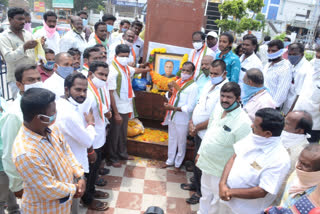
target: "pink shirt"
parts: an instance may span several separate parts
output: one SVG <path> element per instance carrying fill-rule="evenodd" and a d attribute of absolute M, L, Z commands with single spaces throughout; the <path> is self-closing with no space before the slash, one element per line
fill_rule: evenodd
<path fill-rule="evenodd" d="M 255 113 L 259 110 L 263 108 L 275 108 L 276 106 L 274 101 L 269 93 L 265 90 L 264 91 L 252 97 L 243 108 L 245 112 L 247 112 L 250 119 L 253 121 L 255 117 Z"/>

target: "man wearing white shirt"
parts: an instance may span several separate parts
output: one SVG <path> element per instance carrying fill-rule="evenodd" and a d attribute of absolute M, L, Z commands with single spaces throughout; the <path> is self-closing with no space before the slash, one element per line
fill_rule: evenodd
<path fill-rule="evenodd" d="M 226 66 L 223 60 L 215 60 L 210 66 L 209 74 L 210 80 L 204 87 L 199 100 L 195 107 L 192 115 L 192 119 L 189 123 L 189 134 L 194 137 L 195 145 L 194 158 L 195 158 L 200 147 L 203 138 L 207 130 L 208 125 L 210 116 L 215 108 L 216 104 L 219 104 L 220 92 L 221 87 L 228 81 L 226 78 Z M 194 204 L 198 203 L 201 196 L 201 187 L 200 183 L 201 179 L 201 170 L 195 165 L 193 170 L 194 176 L 194 182 L 191 184 L 182 184 L 180 188 L 187 190 L 195 190 L 196 192 L 190 197 L 192 198 L 187 199 L 187 203 Z"/>
<path fill-rule="evenodd" d="M 196 83 L 194 82 L 193 77 L 195 70 L 195 65 L 189 61 L 184 63 L 181 72 L 181 78 L 174 83 L 179 86 L 179 90 L 174 87 L 173 82 L 169 83 L 169 93 L 168 95 L 169 99 L 168 103 L 164 103 L 164 106 L 167 111 L 162 125 L 168 125 L 169 138 L 168 141 L 168 159 L 163 167 L 169 167 L 174 166 L 176 171 L 178 171 L 184 159 L 186 151 L 186 143 L 188 132 L 188 122 L 191 118 L 191 115 L 196 104 L 198 92 L 198 88 Z"/>
<path fill-rule="evenodd" d="M 106 24 L 105 23 L 100 21 L 100 22 L 95 23 L 94 28 L 95 30 L 94 35 L 88 42 L 88 47 L 91 47 L 97 44 L 101 44 L 107 49 L 108 49 L 108 45 L 107 34 L 108 33 Z"/>
<path fill-rule="evenodd" d="M 110 109 L 110 101 L 109 90 L 106 83 L 109 74 L 108 65 L 104 62 L 94 62 L 89 66 L 88 87 L 88 95 L 87 97 L 88 101 L 84 102 L 84 105 L 92 108 L 95 123 L 95 127 L 96 135 L 93 141 L 93 148 L 97 156 L 95 163 L 90 163 L 89 168 L 89 174 L 86 175 L 87 179 L 87 186 L 86 191 L 82 198 L 83 203 L 91 209 L 99 211 L 104 211 L 108 207 L 106 202 L 101 202 L 94 200 L 94 197 L 103 198 L 108 198 L 109 194 L 95 189 L 95 183 L 98 177 L 98 172 L 102 159 L 102 153 L 103 147 L 106 141 L 106 127 L 108 119 L 110 119 L 112 115 Z M 103 185 L 106 185 L 105 181 Z"/>
<path fill-rule="evenodd" d="M 268 91 L 264 85 L 264 78 L 263 74 L 260 69 L 253 68 L 248 70 L 247 70 L 245 75 L 243 79 L 243 91 L 242 102 L 244 111 L 246 112 L 251 120 L 254 121 L 255 115 L 255 114 L 259 109 L 266 108 L 275 108 L 276 106 L 274 101 Z"/>
<path fill-rule="evenodd" d="M 306 75 L 312 71 L 312 67 L 310 63 L 304 56 L 304 45 L 300 43 L 293 43 L 288 46 L 288 59 L 291 64 L 292 74 L 292 79 L 290 89 L 288 94 L 288 98 L 284 104 L 283 111 L 286 114 L 293 109 L 296 102 L 301 92 L 301 91 Z"/>
<path fill-rule="evenodd" d="M 267 58 L 268 51 L 267 53 L 268 49 L 268 45 L 266 45 L 270 42 L 271 38 L 270 36 L 265 36 L 264 38 L 264 42 L 262 44 L 259 48 L 258 54 L 262 63 L 263 67 L 268 63 L 268 56 Z"/>
<path fill-rule="evenodd" d="M 194 49 L 190 52 L 189 56 L 188 61 L 190 61 L 195 65 L 195 69 L 194 78 L 195 80 L 197 78 L 200 72 L 201 63 L 203 56 L 207 55 L 211 55 L 213 58 L 214 59 L 216 58 L 216 54 L 207 46 L 205 40 L 206 36 L 203 32 L 199 31 L 192 33 L 192 42 Z"/>
<path fill-rule="evenodd" d="M 65 80 L 64 87 L 65 85 L 65 96 L 57 101 L 56 105 L 58 114 L 57 115 L 56 123 L 63 134 L 65 138 L 77 160 L 82 166 L 86 174 L 90 173 L 89 172 L 89 164 L 88 157 L 93 163 L 95 160 L 94 154 L 91 154 L 93 150 L 92 145 L 94 139 L 96 135 L 94 118 L 91 109 L 82 109 L 81 104 L 86 100 L 87 94 L 88 82 L 86 78 L 83 74 L 79 73 L 75 73 L 68 76 Z M 73 199 L 72 209 L 73 213 L 79 213 L 79 205 L 80 199 Z"/>
<path fill-rule="evenodd" d="M 127 153 L 127 132 L 128 120 L 133 112 L 132 100 L 134 97 L 134 93 L 132 88 L 131 79 L 134 74 L 150 72 L 150 68 L 135 68 L 128 66 L 130 50 L 129 45 L 121 44 L 116 47 L 115 51 L 116 55 L 111 62 L 110 67 L 110 74 L 108 78 L 108 84 L 110 92 L 111 104 L 113 115 L 111 122 L 110 136 L 108 144 L 109 147 L 108 152 L 109 160 L 114 167 L 121 167 L 119 160 L 122 159 L 131 159 Z"/>
<path fill-rule="evenodd" d="M 56 55 L 57 54 L 60 53 L 59 44 L 60 46 L 60 36 L 58 32 L 56 31 L 57 17 L 56 13 L 52 11 L 47 11 L 43 16 L 44 21 L 43 23 L 43 27 L 35 32 L 33 36 L 36 39 L 42 37 L 46 38 L 45 45 L 45 47 L 50 49 L 54 51 Z"/>
<path fill-rule="evenodd" d="M 85 35 L 83 31 L 83 23 L 81 17 L 77 16 L 72 16 L 70 26 L 71 26 L 71 30 L 69 31 L 61 38 L 60 43 L 60 52 L 66 52 L 71 48 L 77 48 L 82 54 L 87 46 L 87 42 L 85 38 Z"/>
<path fill-rule="evenodd" d="M 248 136 L 234 145 L 235 154 L 231 157 L 225 166 L 219 185 L 219 193 L 220 199 L 217 205 L 221 208 L 219 213 L 230 214 L 236 213 L 239 214 L 249 214 L 259 213 L 267 207 L 271 205 L 277 194 L 290 168 L 290 159 L 288 154 L 281 142 L 280 136 L 284 126 L 284 119 L 280 112 L 271 108 L 264 108 L 256 112 L 256 116 L 252 125 L 253 133 Z"/>
<path fill-rule="evenodd" d="M 311 133 L 311 138 L 308 139 L 309 142 L 314 143 L 319 143 L 320 137 L 320 113 L 319 109 L 320 99 L 320 59 L 315 59 L 314 63 L 314 67 L 312 71 L 306 77 L 304 83 L 302 87 L 301 93 L 298 99 L 294 108 L 294 110 L 298 110 L 305 111 L 309 112 L 312 116 L 313 121 L 313 125 Z"/>
<path fill-rule="evenodd" d="M 275 102 L 277 109 L 281 110 L 286 100 L 287 100 L 290 87 L 291 86 L 292 76 L 290 65 L 288 61 L 284 59 L 282 59 L 282 55 L 284 50 L 284 46 L 282 40 L 272 40 L 268 45 L 268 55 L 269 62 L 264 68 L 263 73 L 265 81 L 265 85 L 268 89 L 270 94 Z"/>
<path fill-rule="evenodd" d="M 203 89 L 206 84 L 206 83 L 210 81 L 210 70 L 209 72 L 212 63 L 214 60 L 212 56 L 208 55 L 207 55 L 202 58 L 200 72 L 198 76 L 195 80 L 196 83 L 198 87 L 198 100 Z"/>
<path fill-rule="evenodd" d="M 139 36 L 143 28 L 143 23 L 138 20 L 134 20 L 131 25 L 130 30 L 134 31 L 135 35 L 134 41 L 133 44 L 133 49 L 135 50 L 136 56 L 136 62 L 141 64 L 143 56 L 144 42 Z"/>
<path fill-rule="evenodd" d="M 107 58 L 108 58 L 107 62 L 110 66 L 116 55 L 116 47 L 121 44 L 125 44 L 129 46 L 130 47 L 130 51 L 129 60 L 128 62 L 131 67 L 135 67 L 136 66 L 138 62 L 137 55 L 134 48 L 133 49 L 133 44 L 135 36 L 135 33 L 131 30 L 129 29 L 123 34 L 122 39 L 115 41 L 110 47 Z"/>
<path fill-rule="evenodd" d="M 241 68 L 239 76 L 239 80 L 238 82 L 241 88 L 242 94 L 243 97 L 243 77 L 245 76 L 245 72 L 250 69 L 252 68 L 256 68 L 260 70 L 263 70 L 262 63 L 255 53 L 258 44 L 256 36 L 252 34 L 248 34 L 243 37 L 243 41 L 242 46 L 243 53 L 240 58 L 241 66 Z"/>
<path fill-rule="evenodd" d="M 59 54 L 55 56 L 55 59 L 54 72 L 44 83 L 44 88 L 45 88 L 53 92 L 56 96 L 56 100 L 60 99 L 64 94 L 64 82 L 66 77 L 74 72 L 73 63 L 73 59 L 71 55 L 67 53 L 59 53 Z"/>

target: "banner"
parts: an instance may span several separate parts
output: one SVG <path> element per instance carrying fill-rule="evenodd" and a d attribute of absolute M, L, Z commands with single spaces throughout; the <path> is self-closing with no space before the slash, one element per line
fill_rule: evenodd
<path fill-rule="evenodd" d="M 74 1 L 72 0 L 53 0 L 52 3 L 53 8 L 68 8 L 72 9 L 74 6 Z"/>

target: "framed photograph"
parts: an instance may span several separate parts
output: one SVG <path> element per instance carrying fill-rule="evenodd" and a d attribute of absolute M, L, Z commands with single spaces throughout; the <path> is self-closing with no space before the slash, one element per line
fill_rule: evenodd
<path fill-rule="evenodd" d="M 169 78 L 175 77 L 177 73 L 179 70 L 180 64 L 183 58 L 183 55 L 179 54 L 174 54 L 166 53 L 160 54 L 162 53 L 156 53 L 155 56 L 155 66 L 154 64 L 155 72 L 156 72 L 163 76 L 165 76 Z"/>

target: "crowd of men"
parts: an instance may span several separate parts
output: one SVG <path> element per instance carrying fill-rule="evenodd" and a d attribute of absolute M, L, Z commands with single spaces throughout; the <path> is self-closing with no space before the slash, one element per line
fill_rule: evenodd
<path fill-rule="evenodd" d="M 178 80 L 169 83 L 168 100 L 163 106 L 167 112 L 162 125 L 168 125 L 169 136 L 168 145 L 168 159 L 162 167 L 173 167 L 178 171 L 181 167 L 186 154 L 187 138 L 192 138 L 195 145 L 193 175 L 190 183 L 181 184 L 181 188 L 195 193 L 185 201 L 190 204 L 200 203 L 198 214 L 229 213 L 292 213 L 292 208 L 310 210 L 320 206 L 319 168 L 320 164 L 320 122 L 319 106 L 320 100 L 320 48 L 311 63 L 304 58 L 304 46 L 299 43 L 293 43 L 285 47 L 283 41 L 266 38 L 258 53 L 258 40 L 253 34 L 243 36 L 242 54 L 239 58 L 232 50 L 235 37 L 227 31 L 219 36 L 214 32 L 205 33 L 198 31 L 192 34 L 193 49 L 189 55 L 189 60 L 183 64 Z M 0 162 L 0 214 L 7 208 L 10 213 L 20 213 L 16 198 L 22 198 L 21 209 L 23 213 L 78 213 L 80 203 L 92 210 L 103 211 L 108 209 L 108 203 L 98 200 L 109 198 L 108 193 L 96 190 L 95 186 L 105 186 L 108 182 L 99 176 L 109 174 L 105 161 L 113 167 L 121 167 L 121 160 L 133 159 L 127 152 L 127 132 L 128 120 L 134 116 L 134 93 L 131 82 L 135 74 L 150 72 L 148 64 L 142 63 L 144 41 L 139 37 L 144 25 L 137 20 L 132 23 L 122 20 L 118 32 L 113 32 L 115 17 L 106 13 L 92 30 L 87 24 L 88 15 L 83 10 L 70 19 L 71 30 L 61 37 L 56 30 L 57 16 L 52 10 L 45 13 L 43 27 L 32 33 L 26 22 L 26 12 L 21 8 L 11 8 L 8 12 L 10 27 L 0 35 L 0 50 L 8 69 L 7 81 L 15 101 L 6 103 L 1 98 L 0 119 L 0 149 L 2 158 Z M 37 62 L 34 49 L 39 41 L 45 49 L 45 58 Z M 280 203 L 282 207 L 269 207 Z"/>

